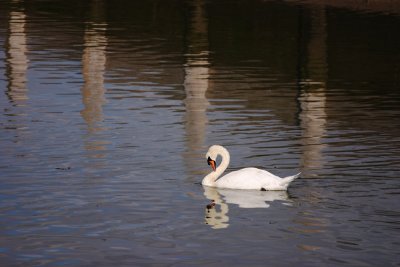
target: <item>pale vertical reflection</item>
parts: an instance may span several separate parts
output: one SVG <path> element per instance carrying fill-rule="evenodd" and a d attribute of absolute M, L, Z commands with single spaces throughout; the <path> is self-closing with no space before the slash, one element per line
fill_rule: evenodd
<path fill-rule="evenodd" d="M 320 169 L 323 164 L 323 160 L 322 151 L 325 146 L 321 141 L 325 133 L 326 123 L 326 87 L 327 73 L 326 38 L 326 12 L 324 6 L 314 6 L 311 12 L 312 17 L 311 28 L 311 38 L 307 46 L 305 70 L 305 74 L 301 79 L 301 90 L 299 99 L 301 111 L 299 115 L 302 129 L 302 160 L 303 172 L 307 172 L 313 169 Z"/>
<path fill-rule="evenodd" d="M 185 105 L 186 109 L 185 120 L 185 125 L 187 145 L 188 154 L 184 155 L 185 161 L 189 168 L 196 165 L 204 147 L 205 138 L 208 121 L 206 113 L 209 103 L 206 98 L 206 94 L 209 85 L 208 83 L 209 73 L 208 50 L 209 48 L 207 35 L 208 27 L 208 23 L 205 15 L 204 4 L 204 0 L 194 0 L 191 7 L 193 9 L 192 16 L 189 23 L 189 31 L 187 35 L 187 44 L 186 63 L 184 67 L 185 75 L 184 82 L 184 86 L 186 94 Z"/>
<path fill-rule="evenodd" d="M 9 27 L 10 31 L 7 44 L 7 66 L 8 70 L 7 74 L 8 78 L 8 83 L 7 94 L 11 102 L 16 105 L 24 105 L 28 98 L 27 93 L 27 73 L 28 65 L 26 36 L 25 31 L 26 15 L 21 11 L 12 11 L 10 14 L 10 18 Z"/>
<path fill-rule="evenodd" d="M 300 82 L 301 89 L 299 98 L 300 108 L 301 110 L 299 116 L 302 129 L 302 171 L 304 176 L 308 177 L 317 176 L 318 170 L 322 169 L 324 164 L 323 151 L 326 145 L 322 142 L 325 134 L 327 121 L 326 106 L 326 82 L 328 78 L 327 49 L 326 43 L 327 39 L 326 26 L 326 10 L 324 4 L 311 6 L 311 20 L 310 39 L 306 41 L 306 50 L 304 54 L 305 59 L 303 65 L 304 71 L 301 75 Z M 323 218 L 316 216 L 314 211 L 306 209 L 302 212 L 294 219 L 295 226 L 290 228 L 290 231 L 301 234 L 314 235 L 325 231 L 329 221 Z M 313 251 L 321 249 L 311 241 L 304 242 L 304 240 L 296 245 L 300 250 Z M 310 203 L 318 202 L 321 198 L 319 192 L 312 188 L 307 188 L 308 193 L 307 197 Z"/>
<path fill-rule="evenodd" d="M 102 126 L 103 118 L 103 110 L 102 110 L 105 100 L 104 76 L 106 61 L 106 53 L 107 39 L 105 35 L 106 29 L 106 24 L 98 21 L 101 20 L 101 15 L 104 11 L 100 1 L 92 1 L 92 15 L 93 21 L 87 23 L 84 38 L 84 48 L 82 60 L 84 85 L 81 90 L 83 103 L 84 107 L 81 114 L 87 125 L 89 134 L 93 134 L 103 130 Z M 105 141 L 92 141 L 87 143 L 85 147 L 89 150 L 104 150 Z"/>

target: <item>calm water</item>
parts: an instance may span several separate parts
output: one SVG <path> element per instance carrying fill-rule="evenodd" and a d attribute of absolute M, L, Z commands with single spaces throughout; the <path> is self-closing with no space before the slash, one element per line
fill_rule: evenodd
<path fill-rule="evenodd" d="M 392 1 L 330 1 L 334 5 L 317 5 L 310 1 L 153 0 L 133 1 L 8 1 L 0 0 L 0 266 L 400 266 L 400 5 Z M 209 170 L 204 155 L 211 144 L 222 144 L 231 151 L 231 170 L 249 166 L 261 167 L 283 176 L 302 171 L 301 178 L 292 183 L 288 192 L 249 192 L 203 188 L 200 183 Z M 205 209 L 212 199 L 217 203 L 215 209 Z"/>

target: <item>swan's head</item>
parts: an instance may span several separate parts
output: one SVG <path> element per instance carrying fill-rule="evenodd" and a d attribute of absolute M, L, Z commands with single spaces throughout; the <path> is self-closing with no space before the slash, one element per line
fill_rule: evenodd
<path fill-rule="evenodd" d="M 210 165 L 214 172 L 215 170 L 216 172 L 216 161 L 211 159 L 211 157 L 208 157 L 207 160 L 208 165 Z"/>
<path fill-rule="evenodd" d="M 206 154 L 206 157 L 208 165 L 210 165 L 214 172 L 215 170 L 216 172 L 216 159 L 219 154 L 221 154 L 221 151 L 226 150 L 226 149 L 221 146 L 217 145 L 212 145 L 214 146 L 211 146 Z"/>

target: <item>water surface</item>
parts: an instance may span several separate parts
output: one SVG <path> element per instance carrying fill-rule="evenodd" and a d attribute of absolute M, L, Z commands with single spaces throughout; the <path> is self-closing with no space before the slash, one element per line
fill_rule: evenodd
<path fill-rule="evenodd" d="M 335 1 L 326 5 L 308 1 L 207 1 L 203 0 L 173 1 L 9 1 L 2 0 L 0 12 L 0 130 L 0 263 L 5 266 L 196 266 L 399 266 L 400 188 L 400 7 L 395 2 Z M 203 188 L 200 183 L 209 170 L 204 155 L 211 144 L 223 144 L 231 153 L 230 171 L 249 166 L 264 168 L 282 177 L 302 171 L 301 178 L 293 182 L 287 192 L 249 192 Z M 213 200 L 217 204 L 212 210 L 205 207 Z"/>

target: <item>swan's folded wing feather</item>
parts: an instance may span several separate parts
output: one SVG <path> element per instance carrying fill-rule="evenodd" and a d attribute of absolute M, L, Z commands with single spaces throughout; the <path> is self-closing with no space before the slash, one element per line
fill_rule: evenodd
<path fill-rule="evenodd" d="M 259 169 L 255 168 L 244 168 L 230 173 L 220 178 L 216 182 L 218 187 L 222 188 L 243 189 L 255 189 L 259 190 L 262 188 L 269 190 L 270 187 L 275 187 L 279 186 L 280 178 L 264 170 Z"/>

